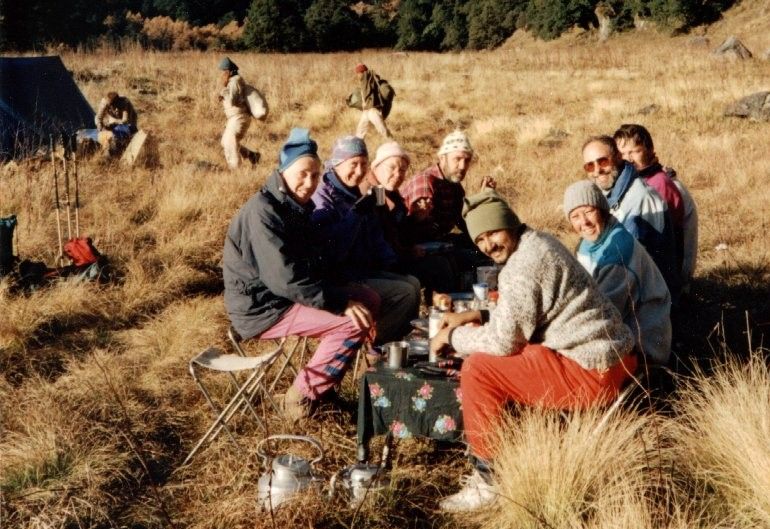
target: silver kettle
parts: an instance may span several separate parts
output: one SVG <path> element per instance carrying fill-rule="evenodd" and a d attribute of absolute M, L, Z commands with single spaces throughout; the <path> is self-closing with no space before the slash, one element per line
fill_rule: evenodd
<path fill-rule="evenodd" d="M 313 465 L 319 462 L 324 456 L 323 448 L 318 441 L 310 437 L 294 435 L 282 434 L 267 437 L 258 444 L 256 449 L 257 453 L 262 459 L 267 471 L 258 479 L 258 502 L 260 507 L 265 510 L 273 510 L 297 494 L 319 484 L 324 481 L 313 474 Z M 270 457 L 262 449 L 263 445 L 272 440 L 291 440 L 309 443 L 317 449 L 319 455 L 310 461 L 298 456 L 287 454 L 275 456 L 270 464 Z"/>
<path fill-rule="evenodd" d="M 380 465 L 363 462 L 346 467 L 335 474 L 331 477 L 329 496 L 334 497 L 339 483 L 347 498 L 351 507 L 356 507 L 363 503 L 367 496 L 371 497 L 384 490 L 390 486 L 390 478 L 388 470 Z"/>
<path fill-rule="evenodd" d="M 390 476 L 392 435 L 388 434 L 384 443 L 380 464 L 374 464 L 367 461 L 362 461 L 342 469 L 333 475 L 330 481 L 329 498 L 334 497 L 338 483 L 346 496 L 351 507 L 359 507 L 367 497 L 375 496 L 379 493 L 390 487 L 391 481 Z"/>

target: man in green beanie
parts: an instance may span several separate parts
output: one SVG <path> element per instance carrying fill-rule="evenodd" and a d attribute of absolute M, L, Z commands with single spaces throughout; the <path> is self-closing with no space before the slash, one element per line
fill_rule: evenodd
<path fill-rule="evenodd" d="M 476 510 L 493 502 L 498 495 L 493 472 L 494 447 L 490 435 L 505 405 L 510 402 L 556 409 L 580 409 L 614 400 L 637 366 L 630 330 L 623 324 L 617 309 L 600 292 L 596 284 L 566 248 L 553 236 L 531 229 L 522 223 L 501 196 L 491 189 L 464 199 L 463 215 L 469 234 L 481 251 L 502 267 L 498 279 L 498 304 L 494 311 L 474 311 L 444 315 L 440 332 L 431 340 L 431 350 L 440 354 L 450 349 L 464 358 L 461 376 L 464 427 L 475 468 L 462 490 L 440 502 L 442 509 L 452 512 Z"/>
<path fill-rule="evenodd" d="M 254 165 L 260 160 L 260 153 L 248 149 L 240 144 L 244 137 L 251 123 L 252 116 L 246 99 L 247 85 L 239 73 L 238 66 L 227 57 L 220 61 L 218 68 L 222 71 L 221 88 L 218 94 L 218 98 L 222 103 L 227 120 L 221 141 L 228 167 L 233 170 L 239 167 L 242 159 L 247 159 Z"/>

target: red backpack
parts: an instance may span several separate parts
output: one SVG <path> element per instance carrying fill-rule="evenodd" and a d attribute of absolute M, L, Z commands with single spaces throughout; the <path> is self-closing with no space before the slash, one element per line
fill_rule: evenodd
<path fill-rule="evenodd" d="M 101 255 L 93 245 L 91 237 L 80 237 L 71 239 L 64 245 L 63 249 L 64 253 L 72 262 L 74 266 L 78 267 L 87 266 L 95 263 L 100 259 Z"/>

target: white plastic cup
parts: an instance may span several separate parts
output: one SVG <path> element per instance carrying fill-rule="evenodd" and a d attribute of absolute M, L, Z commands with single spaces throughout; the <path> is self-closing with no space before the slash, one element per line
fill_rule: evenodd
<path fill-rule="evenodd" d="M 434 307 L 431 310 L 428 321 L 428 325 L 429 329 L 428 334 L 429 339 L 433 339 L 438 333 L 440 329 L 440 326 L 443 315 L 443 312 Z"/>
<path fill-rule="evenodd" d="M 476 279 L 477 283 L 487 283 L 490 290 L 497 290 L 497 281 L 500 269 L 496 266 L 479 266 L 476 270 Z"/>
<path fill-rule="evenodd" d="M 481 301 L 486 301 L 488 296 L 489 290 L 489 284 L 482 282 L 473 284 L 473 290 L 475 298 Z"/>

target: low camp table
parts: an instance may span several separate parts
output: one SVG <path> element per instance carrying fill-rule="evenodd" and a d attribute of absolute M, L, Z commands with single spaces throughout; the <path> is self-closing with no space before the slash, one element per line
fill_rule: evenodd
<path fill-rule="evenodd" d="M 358 461 L 369 461 L 368 443 L 373 436 L 387 434 L 394 439 L 402 439 L 414 436 L 422 436 L 444 441 L 459 441 L 462 435 L 462 396 L 458 380 L 441 376 L 424 375 L 414 368 L 389 369 L 386 362 L 379 362 L 367 370 L 361 378 L 357 427 Z"/>

